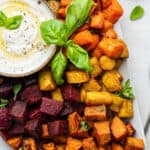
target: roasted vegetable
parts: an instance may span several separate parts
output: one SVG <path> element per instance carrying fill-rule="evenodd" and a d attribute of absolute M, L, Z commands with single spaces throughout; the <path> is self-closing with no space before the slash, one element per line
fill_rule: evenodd
<path fill-rule="evenodd" d="M 59 150 L 65 150 L 65 145 L 56 145 L 56 149 Z"/>
<path fill-rule="evenodd" d="M 95 141 L 94 141 L 93 137 L 88 137 L 90 138 L 83 139 L 82 146 L 83 144 L 83 150 L 97 150 Z"/>
<path fill-rule="evenodd" d="M 42 124 L 41 127 L 42 138 L 49 138 L 50 137 L 48 129 L 48 124 Z"/>
<path fill-rule="evenodd" d="M 54 144 L 55 143 L 46 143 L 48 144 L 43 144 L 42 146 L 43 150 L 56 150 L 56 148 Z"/>
<path fill-rule="evenodd" d="M 71 0 L 61 0 L 60 3 L 60 5 L 64 7 L 68 6 L 71 2 Z"/>
<path fill-rule="evenodd" d="M 131 123 L 128 123 L 126 126 L 128 132 L 128 136 L 133 136 L 134 135 L 136 131 Z"/>
<path fill-rule="evenodd" d="M 62 93 L 60 89 L 61 88 L 59 88 L 55 89 L 55 90 L 51 92 L 52 98 L 53 99 L 57 101 L 63 102 L 64 101 Z"/>
<path fill-rule="evenodd" d="M 124 150 L 122 145 L 114 143 L 112 145 L 112 150 Z"/>
<path fill-rule="evenodd" d="M 23 142 L 23 150 L 38 150 L 37 147 L 37 146 L 34 139 L 32 138 L 26 138 L 28 139 L 24 139 Z"/>
<path fill-rule="evenodd" d="M 11 147 L 15 149 L 19 148 L 20 144 L 21 146 L 22 140 L 22 136 L 17 136 L 19 137 L 14 137 L 7 140 L 7 142 Z"/>

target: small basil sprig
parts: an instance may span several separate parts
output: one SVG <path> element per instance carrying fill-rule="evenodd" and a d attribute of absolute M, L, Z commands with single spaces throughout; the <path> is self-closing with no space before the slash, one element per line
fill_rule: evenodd
<path fill-rule="evenodd" d="M 144 14 L 144 9 L 140 6 L 136 6 L 132 11 L 130 15 L 130 18 L 132 21 L 135 20 L 142 18 Z"/>
<path fill-rule="evenodd" d="M 72 3 L 69 5 L 65 22 L 64 23 L 55 19 L 43 22 L 42 22 L 40 27 L 41 35 L 44 41 L 48 44 L 55 44 L 62 47 L 65 47 L 67 51 L 67 58 L 78 68 L 83 69 L 89 72 L 92 70 L 91 65 L 89 59 L 88 52 L 84 50 L 84 49 L 77 45 L 72 41 L 70 39 L 68 42 L 68 39 L 73 32 L 78 28 L 87 20 L 88 16 L 88 15 L 93 4 L 93 0 L 72 0 Z M 63 54 L 60 49 L 60 52 L 54 56 L 52 60 L 50 65 L 52 70 L 52 73 L 57 84 L 59 84 L 59 85 L 64 83 L 64 81 L 62 78 L 65 68 L 66 70 L 67 62 L 66 58 Z"/>
<path fill-rule="evenodd" d="M 130 85 L 130 79 L 128 79 L 122 86 L 122 90 L 118 92 L 116 92 L 116 95 L 120 96 L 124 98 L 131 99 L 131 100 L 135 99 L 135 97 L 133 93 L 132 87 Z"/>
<path fill-rule="evenodd" d="M 6 99 L 1 98 L 0 101 L 0 108 L 3 108 L 8 105 L 9 101 Z"/>
<path fill-rule="evenodd" d="M 0 13 L 0 25 L 1 27 L 5 27 L 7 29 L 11 30 L 19 28 L 19 26 L 20 26 L 23 19 L 23 17 L 21 15 L 15 16 L 8 18 L 1 10 Z"/>
<path fill-rule="evenodd" d="M 80 129 L 83 131 L 87 131 L 88 130 L 88 126 L 86 122 L 85 121 L 81 121 L 80 124 Z"/>
<path fill-rule="evenodd" d="M 21 90 L 22 89 L 22 85 L 20 84 L 15 84 L 13 87 L 14 99 L 15 101 L 16 99 L 18 94 Z"/>

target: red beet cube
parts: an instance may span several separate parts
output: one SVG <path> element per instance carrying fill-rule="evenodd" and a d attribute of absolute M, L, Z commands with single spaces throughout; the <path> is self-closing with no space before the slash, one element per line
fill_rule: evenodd
<path fill-rule="evenodd" d="M 0 88 L 0 97 L 5 97 L 9 96 L 12 92 L 12 88 L 13 89 L 12 85 L 1 85 Z"/>
<path fill-rule="evenodd" d="M 49 115 L 53 116 L 57 116 L 63 107 L 63 102 L 59 102 L 48 98 L 43 97 L 42 100 L 41 107 L 40 105 L 40 110 L 41 112 L 46 114 Z"/>
<path fill-rule="evenodd" d="M 80 102 L 80 92 L 72 85 L 67 85 L 63 87 L 62 90 L 63 97 L 66 101 L 73 102 Z"/>
<path fill-rule="evenodd" d="M 9 133 L 9 135 L 13 135 L 13 136 L 17 135 L 21 135 L 25 133 L 24 126 L 24 125 L 16 123 L 17 124 L 14 124 L 12 128 L 8 131 Z"/>
<path fill-rule="evenodd" d="M 38 136 L 40 133 L 40 124 L 38 119 L 34 119 L 32 120 L 31 120 L 27 122 L 26 121 L 25 128 L 25 129 L 30 135 L 35 137 L 38 138 Z"/>
<path fill-rule="evenodd" d="M 22 92 L 20 98 L 21 96 L 21 100 L 25 101 L 30 105 L 34 103 L 39 102 L 41 100 L 42 94 L 38 86 L 39 85 L 33 85 L 28 87 Z"/>
<path fill-rule="evenodd" d="M 67 134 L 67 127 L 68 129 L 67 125 L 67 121 L 65 120 L 56 120 L 58 121 L 49 122 L 48 125 L 49 135 L 52 136 L 64 135 Z"/>
<path fill-rule="evenodd" d="M 9 112 L 7 108 L 0 108 L 0 130 L 4 130 L 9 128 L 11 125 L 11 119 L 9 115 Z"/>
<path fill-rule="evenodd" d="M 14 119 L 18 122 L 24 122 L 24 121 L 26 118 L 27 110 L 27 106 L 26 102 L 20 101 L 15 101 L 15 102 L 10 109 L 10 112 L 9 112 L 13 119 Z"/>
<path fill-rule="evenodd" d="M 41 113 L 40 108 L 35 108 L 31 110 L 28 115 L 28 118 L 32 120 L 33 119 L 39 118 L 41 115 Z"/>
<path fill-rule="evenodd" d="M 79 113 L 81 115 L 83 115 L 84 110 L 85 106 L 85 104 L 81 103 L 72 103 L 73 111 Z"/>

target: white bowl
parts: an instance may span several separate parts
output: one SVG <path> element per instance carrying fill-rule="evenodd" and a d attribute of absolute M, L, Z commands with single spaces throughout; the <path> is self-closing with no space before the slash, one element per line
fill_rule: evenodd
<path fill-rule="evenodd" d="M 7 54 L 7 52 L 0 47 L 0 75 L 10 77 L 21 77 L 29 75 L 34 73 L 38 71 L 44 67 L 50 60 L 54 54 L 55 52 L 56 47 L 55 45 L 52 45 L 44 47 L 44 49 L 40 48 L 39 47 L 33 50 L 32 49 L 32 53 L 29 53 L 28 56 L 24 54 L 22 58 L 22 54 L 17 56 L 13 54 L 14 55 Z M 1 0 L 0 3 L 0 10 L 4 11 L 9 17 L 9 15 L 10 12 L 6 8 L 7 5 L 11 6 L 12 4 L 13 3 L 17 3 L 12 5 L 14 5 L 16 6 L 15 11 L 20 9 L 19 8 L 22 2 L 24 3 L 25 2 L 29 4 L 28 6 L 31 11 L 32 9 L 33 14 L 39 19 L 39 23 L 40 22 L 55 18 L 54 17 L 53 12 L 50 10 L 45 1 L 37 0 L 19 0 L 11 2 L 13 1 L 10 0 Z M 4 33 L 5 28 L 0 28 L 0 32 Z M 41 31 L 37 30 L 38 35 L 40 36 L 40 32 Z M 12 31 L 7 31 L 8 33 L 11 32 L 15 32 L 11 30 Z M 19 38 L 18 41 L 19 43 Z"/>

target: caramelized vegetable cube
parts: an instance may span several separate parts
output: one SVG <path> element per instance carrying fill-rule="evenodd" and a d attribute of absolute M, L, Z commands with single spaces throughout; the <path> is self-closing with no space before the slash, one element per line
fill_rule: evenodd
<path fill-rule="evenodd" d="M 94 129 L 93 134 L 97 141 L 100 147 L 101 144 L 102 146 L 110 142 L 111 140 L 111 134 L 109 125 L 109 121 L 104 121 L 102 122 L 95 122 L 94 125 Z"/>
<path fill-rule="evenodd" d="M 64 150 L 80 150 L 80 149 L 82 146 L 82 142 L 81 141 L 74 138 L 69 137 L 67 138 L 67 142 L 66 149 Z"/>
<path fill-rule="evenodd" d="M 30 112 L 29 111 L 28 118 L 32 120 L 32 119 L 36 119 L 41 117 L 41 115 L 40 108 L 38 107 L 33 108 Z"/>
<path fill-rule="evenodd" d="M 124 150 L 123 146 L 119 144 L 113 143 L 112 146 L 112 150 Z"/>
<path fill-rule="evenodd" d="M 80 99 L 82 103 L 85 103 L 87 91 L 82 87 L 81 86 L 80 93 Z"/>
<path fill-rule="evenodd" d="M 96 57 L 98 60 L 102 55 L 102 50 L 97 46 L 91 53 L 92 58 L 93 57 Z"/>
<path fill-rule="evenodd" d="M 48 128 L 48 124 L 42 124 L 41 129 L 41 134 L 42 132 L 41 136 L 42 134 L 42 138 L 49 138 L 50 137 L 49 134 Z"/>
<path fill-rule="evenodd" d="M 79 70 L 73 70 L 71 71 L 67 71 L 66 74 L 67 82 L 70 84 L 78 84 L 86 82 L 89 80 L 89 74 L 87 72 Z"/>
<path fill-rule="evenodd" d="M 23 142 L 23 150 L 37 150 L 37 146 L 34 139 L 32 138 L 26 138 L 28 139 L 24 139 Z"/>
<path fill-rule="evenodd" d="M 89 91 L 91 92 L 87 92 L 85 103 L 88 105 L 99 105 L 103 104 L 107 105 L 111 104 L 113 100 L 112 101 L 112 97 L 110 93 L 108 92 L 101 91 L 103 92 Z"/>
<path fill-rule="evenodd" d="M 50 71 L 49 70 L 45 70 L 41 72 L 40 71 L 39 78 L 39 86 L 41 91 L 50 91 L 55 89 L 56 87 L 56 85 Z"/>
<path fill-rule="evenodd" d="M 108 29 L 105 33 L 104 31 L 103 35 L 104 37 L 108 38 L 117 39 L 118 36 L 116 32 L 113 28 Z"/>
<path fill-rule="evenodd" d="M 64 18 L 65 18 L 67 13 L 67 8 L 69 7 L 61 7 L 58 11 L 58 15 L 59 15 Z"/>
<path fill-rule="evenodd" d="M 98 11 L 97 13 L 96 11 L 96 15 L 95 13 L 91 18 L 90 27 L 96 29 L 102 29 L 104 24 L 104 17 L 102 12 Z"/>
<path fill-rule="evenodd" d="M 71 0 L 61 0 L 60 5 L 64 7 L 68 6 L 71 2 Z"/>
<path fill-rule="evenodd" d="M 94 137 L 88 137 L 90 138 L 83 139 L 83 144 L 82 142 L 83 148 L 83 150 L 97 150 L 95 142 L 93 138 Z"/>
<path fill-rule="evenodd" d="M 126 126 L 128 132 L 128 136 L 133 136 L 136 131 L 132 125 L 131 123 L 128 123 Z"/>
<path fill-rule="evenodd" d="M 115 68 L 116 63 L 114 59 L 112 59 L 107 56 L 102 56 L 102 58 L 101 56 L 99 60 L 101 68 L 104 70 L 111 70 Z"/>
<path fill-rule="evenodd" d="M 125 138 L 128 132 L 126 126 L 122 120 L 118 117 L 116 117 L 118 116 L 114 117 L 111 124 L 111 128 L 113 137 L 117 140 L 121 140 L 121 139 Z"/>
<path fill-rule="evenodd" d="M 22 137 L 20 136 L 18 137 L 14 137 L 7 140 L 7 142 L 11 147 L 15 149 L 19 148 L 20 145 L 22 141 Z"/>
<path fill-rule="evenodd" d="M 121 6 L 118 1 L 119 0 L 111 0 L 112 2 L 112 4 L 110 6 L 103 10 L 104 17 L 111 22 L 114 23 L 122 16 L 123 12 L 123 10 Z"/>
<path fill-rule="evenodd" d="M 59 102 L 48 98 L 43 97 L 42 100 L 41 106 L 40 107 L 40 111 L 45 114 L 53 116 L 57 116 L 62 109 L 63 107 L 63 102 Z"/>
<path fill-rule="evenodd" d="M 106 32 L 110 29 L 113 28 L 113 24 L 109 21 L 106 19 L 104 19 L 104 26 L 102 31 L 105 32 Z M 109 0 L 107 0 L 107 1 L 108 1 Z"/>
<path fill-rule="evenodd" d="M 46 143 L 48 144 L 43 144 L 42 146 L 43 150 L 57 150 L 54 144 L 55 143 Z"/>
<path fill-rule="evenodd" d="M 126 141 L 125 150 L 144 150 L 144 143 L 142 139 L 138 139 L 133 137 L 128 137 Z"/>
<path fill-rule="evenodd" d="M 56 150 L 65 150 L 65 145 L 56 145 Z"/>
<path fill-rule="evenodd" d="M 120 116 L 118 117 L 125 118 L 129 118 L 133 117 L 134 112 L 133 109 L 133 105 L 132 101 L 128 100 L 124 100 L 122 105 L 118 114 Z"/>
<path fill-rule="evenodd" d="M 129 53 L 128 48 L 126 44 L 123 40 L 119 40 L 123 45 L 124 46 L 123 51 L 121 54 L 120 58 L 128 58 L 129 57 Z"/>
<path fill-rule="evenodd" d="M 121 83 L 121 79 L 120 81 L 121 77 L 121 76 L 118 71 L 114 70 L 110 71 L 105 72 L 102 78 L 102 81 L 104 85 L 107 89 L 108 91 L 113 92 L 120 91 L 122 88 Z"/>
<path fill-rule="evenodd" d="M 63 96 L 60 89 L 61 88 L 57 88 L 57 89 L 51 92 L 52 98 L 53 99 L 57 101 L 63 102 L 64 101 Z"/>
<path fill-rule="evenodd" d="M 121 55 L 123 51 L 124 45 L 117 39 L 107 38 L 103 38 L 98 45 L 98 47 L 102 50 L 102 54 L 103 53 L 107 56 L 111 58 L 119 58 Z"/>
<path fill-rule="evenodd" d="M 111 5 L 112 4 L 112 0 L 102 0 L 102 5 L 104 10 L 105 9 Z"/>
<path fill-rule="evenodd" d="M 99 105 L 101 106 L 97 106 L 85 107 L 84 111 L 84 115 L 87 120 L 105 120 L 107 118 L 106 114 L 107 116 L 106 111 L 106 106 L 104 105 Z"/>
<path fill-rule="evenodd" d="M 92 57 L 91 59 L 90 57 L 90 62 L 92 66 L 92 70 L 91 75 L 92 77 L 96 77 L 100 75 L 102 72 L 102 70 L 99 64 L 99 62 L 97 58 L 96 57 Z"/>

